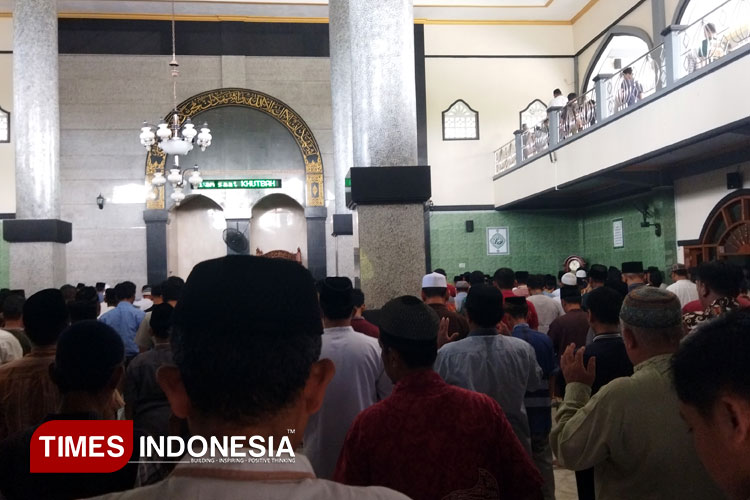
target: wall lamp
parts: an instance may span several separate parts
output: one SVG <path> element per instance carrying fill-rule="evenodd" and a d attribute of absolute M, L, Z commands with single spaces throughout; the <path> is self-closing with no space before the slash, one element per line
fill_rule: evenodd
<path fill-rule="evenodd" d="M 96 201 L 97 205 L 100 210 L 103 209 L 105 203 L 105 199 L 102 195 L 101 193 L 97 196 Z"/>

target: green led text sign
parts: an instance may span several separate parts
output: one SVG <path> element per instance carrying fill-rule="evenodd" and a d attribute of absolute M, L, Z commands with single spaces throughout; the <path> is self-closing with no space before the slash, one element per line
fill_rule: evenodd
<path fill-rule="evenodd" d="M 347 178 L 349 177 L 345 178 L 345 187 L 351 187 L 351 178 Z"/>
<path fill-rule="evenodd" d="M 204 180 L 198 187 L 198 189 L 268 189 L 281 188 L 282 184 L 281 179 L 223 179 L 219 180 Z"/>

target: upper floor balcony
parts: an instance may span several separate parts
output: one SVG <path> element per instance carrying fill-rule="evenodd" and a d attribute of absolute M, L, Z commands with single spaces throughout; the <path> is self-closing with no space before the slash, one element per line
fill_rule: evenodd
<path fill-rule="evenodd" d="M 662 34 L 665 41 L 614 74 L 600 74 L 594 80 L 594 87 L 562 107 L 547 107 L 547 117 L 535 125 L 516 131 L 514 139 L 495 151 L 495 207 L 532 208 L 580 207 L 637 193 L 648 187 L 673 184 L 673 179 L 696 173 L 696 164 L 710 158 L 717 168 L 738 157 L 747 157 L 750 142 L 750 0 L 729 0 L 688 26 L 669 26 Z"/>

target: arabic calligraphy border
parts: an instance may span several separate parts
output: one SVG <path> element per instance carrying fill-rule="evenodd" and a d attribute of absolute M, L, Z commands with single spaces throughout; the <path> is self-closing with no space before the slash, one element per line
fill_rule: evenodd
<path fill-rule="evenodd" d="M 310 128 L 297 112 L 283 102 L 267 94 L 253 90 L 240 88 L 222 88 L 201 93 L 187 99 L 177 106 L 177 111 L 181 119 L 180 125 L 187 119 L 209 110 L 223 107 L 234 106 L 246 107 L 260 111 L 272 117 L 284 126 L 294 138 L 300 150 L 305 164 L 306 178 L 306 205 L 310 207 L 324 206 L 323 162 L 318 144 Z M 149 185 L 154 173 L 159 170 L 166 172 L 167 155 L 154 143 L 147 154 L 145 170 L 147 184 Z M 165 186 L 157 187 L 156 198 L 147 201 L 147 209 L 165 209 Z M 167 124 L 172 120 L 173 111 L 164 117 Z"/>

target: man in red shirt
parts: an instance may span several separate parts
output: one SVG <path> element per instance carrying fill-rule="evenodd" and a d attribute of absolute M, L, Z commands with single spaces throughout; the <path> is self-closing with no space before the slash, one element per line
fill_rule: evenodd
<path fill-rule="evenodd" d="M 380 343 L 386 372 L 395 384 L 392 395 L 358 414 L 348 433 L 334 475 L 334 480 L 353 485 L 381 485 L 397 490 L 416 500 L 431 500 L 443 498 L 476 498 L 541 499 L 542 478 L 513 431 L 500 406 L 488 396 L 446 384 L 432 368 L 437 355 L 437 343 L 439 323 L 442 337 L 447 335 L 447 321 L 442 322 L 434 311 L 415 297 L 403 296 L 389 302 L 372 318 L 380 328 Z"/>
<path fill-rule="evenodd" d="M 515 273 L 510 268 L 500 268 L 495 273 L 493 279 L 493 285 L 502 292 L 503 299 L 518 296 L 512 291 L 516 284 Z M 534 304 L 527 300 L 528 311 L 527 320 L 530 329 L 538 331 L 539 325 L 538 316 Z M 507 327 L 509 332 L 512 329 L 506 316 L 503 320 L 503 324 Z"/>

